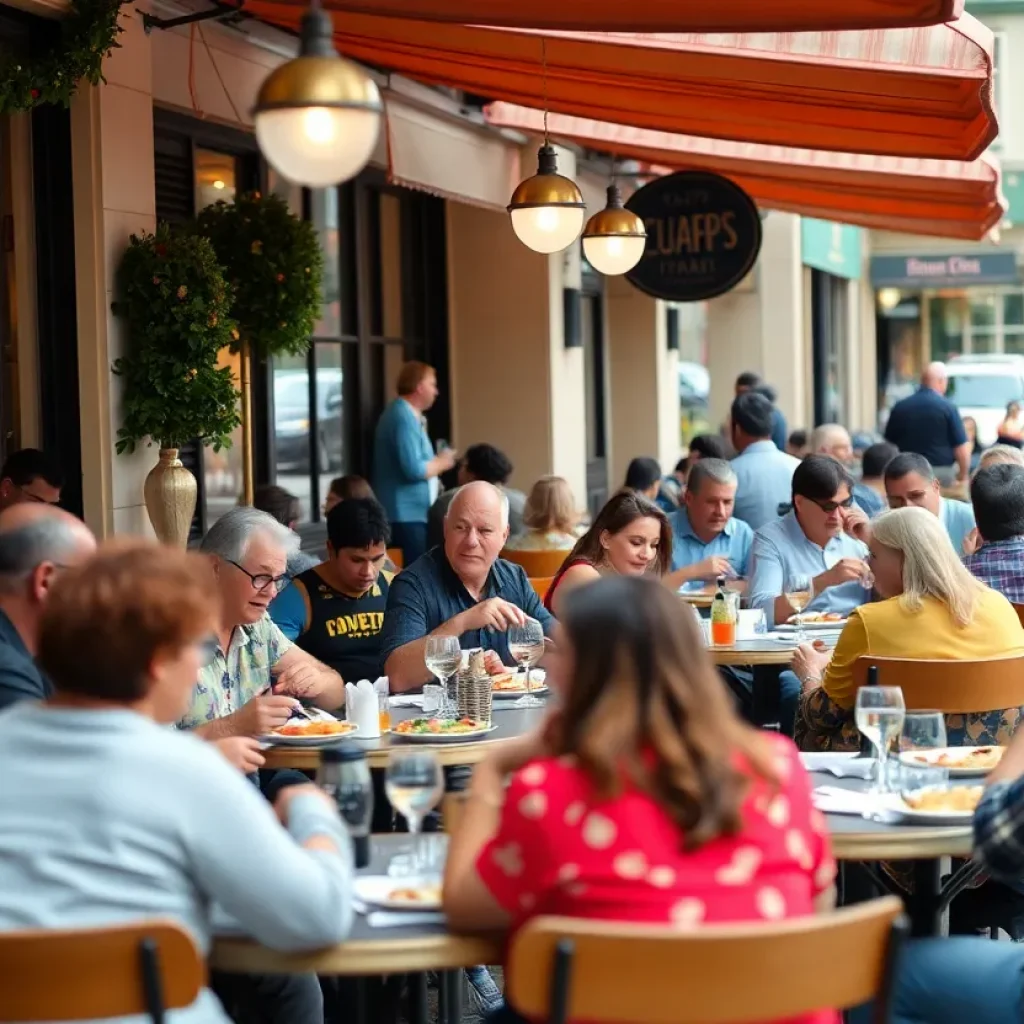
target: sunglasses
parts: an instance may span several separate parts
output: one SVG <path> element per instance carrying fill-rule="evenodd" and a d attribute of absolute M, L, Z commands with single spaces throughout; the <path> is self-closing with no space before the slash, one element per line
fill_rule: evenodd
<path fill-rule="evenodd" d="M 822 501 L 811 498 L 805 499 L 810 501 L 820 508 L 825 514 L 830 514 L 841 508 L 848 509 L 854 505 L 854 498 L 851 494 L 849 498 L 841 502 L 829 501 Z"/>

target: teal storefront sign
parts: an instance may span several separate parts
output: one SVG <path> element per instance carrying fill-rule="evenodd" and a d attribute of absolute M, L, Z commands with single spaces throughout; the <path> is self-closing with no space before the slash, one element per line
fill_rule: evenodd
<path fill-rule="evenodd" d="M 857 227 L 804 217 L 801 221 L 802 264 L 847 279 L 857 279 L 861 276 L 862 264 L 862 230 Z"/>

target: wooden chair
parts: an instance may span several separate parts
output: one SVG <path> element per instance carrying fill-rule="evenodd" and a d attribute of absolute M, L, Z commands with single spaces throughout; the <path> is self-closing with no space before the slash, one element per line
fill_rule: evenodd
<path fill-rule="evenodd" d="M 1024 626 L 1024 604 L 1014 604 L 1013 606 L 1018 615 L 1019 620 L 1020 619 L 1022 626 Z"/>
<path fill-rule="evenodd" d="M 528 1018 L 560 1024 L 570 1019 L 598 1022 L 627 1020 L 633 1024 L 739 1024 L 789 1018 L 823 1008 L 845 1009 L 874 999 L 876 1023 L 888 1022 L 893 965 L 909 929 L 899 898 L 891 896 L 829 913 L 769 924 L 712 925 L 684 932 L 668 927 L 611 924 L 573 918 L 539 917 L 525 925 L 514 937 L 506 970 L 506 992 L 511 1006 Z M 828 970 L 808 969 L 811 964 L 828 964 Z"/>
<path fill-rule="evenodd" d="M 531 578 L 530 582 L 538 597 L 543 600 L 554 579 L 554 575 L 549 577 Z"/>
<path fill-rule="evenodd" d="M 396 547 L 386 548 L 386 555 L 399 570 L 404 568 L 404 558 L 403 549 Z"/>
<path fill-rule="evenodd" d="M 857 687 L 866 685 L 869 667 L 878 666 L 878 685 L 900 686 L 907 710 L 933 710 L 951 714 L 981 713 L 1024 705 L 1024 657 L 999 658 L 974 661 L 887 658 L 866 655 L 860 657 L 854 665 L 853 676 Z"/>
<path fill-rule="evenodd" d="M 192 1005 L 206 981 L 205 964 L 191 937 L 176 923 L 156 920 L 134 924 L 82 930 L 37 930 L 0 933 L 0 1023 L 93 1020 L 145 1015 L 155 1024 L 163 1024 L 167 1011 Z"/>
<path fill-rule="evenodd" d="M 558 571 L 565 560 L 568 552 L 561 550 L 524 550 L 504 549 L 501 553 L 502 558 L 519 565 L 523 567 L 528 577 L 535 578 L 553 577 Z"/>

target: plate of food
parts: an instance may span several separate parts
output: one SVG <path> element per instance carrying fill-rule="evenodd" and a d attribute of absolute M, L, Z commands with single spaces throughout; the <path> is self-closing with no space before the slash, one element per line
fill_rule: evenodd
<path fill-rule="evenodd" d="M 439 878 L 395 878 L 387 876 L 356 876 L 354 883 L 354 893 L 357 899 L 376 908 L 405 911 L 414 910 L 435 911 L 441 909 L 442 886 Z"/>
<path fill-rule="evenodd" d="M 998 765 L 1005 749 L 1000 746 L 982 746 L 978 747 L 953 747 L 906 751 L 900 752 L 900 762 L 912 766 L 944 768 L 948 770 L 950 777 L 970 777 L 986 775 Z"/>
<path fill-rule="evenodd" d="M 483 737 L 495 730 L 498 726 L 491 724 L 486 724 L 470 718 L 462 718 L 452 720 L 422 717 L 417 717 L 394 723 L 392 727 L 392 735 L 405 741 L 431 743 L 461 742 Z"/>
<path fill-rule="evenodd" d="M 950 825 L 970 823 L 983 792 L 983 786 L 928 787 L 912 792 L 886 794 L 885 805 L 898 819 L 907 824 L 941 824 Z"/>
<path fill-rule="evenodd" d="M 848 619 L 839 613 L 829 612 L 808 612 L 792 616 L 785 622 L 776 626 L 777 631 L 795 631 L 801 628 L 808 630 L 843 630 Z"/>
<path fill-rule="evenodd" d="M 323 719 L 309 720 L 294 718 L 285 725 L 259 738 L 262 742 L 274 745 L 314 748 L 333 745 L 341 739 L 358 732 L 358 725 L 345 721 Z"/>
<path fill-rule="evenodd" d="M 515 669 L 508 668 L 503 673 L 492 675 L 493 696 L 497 699 L 515 698 L 526 694 L 525 681 L 525 674 Z M 530 674 L 531 688 L 529 692 L 536 695 L 542 695 L 547 693 L 546 674 L 543 669 L 533 669 Z"/>

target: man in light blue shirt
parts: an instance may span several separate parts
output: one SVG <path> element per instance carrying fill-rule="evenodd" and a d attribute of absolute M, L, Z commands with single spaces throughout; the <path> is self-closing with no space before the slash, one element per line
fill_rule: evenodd
<path fill-rule="evenodd" d="M 822 455 L 807 456 L 792 477 L 793 510 L 755 533 L 751 555 L 752 565 L 748 595 L 750 607 L 764 610 L 769 628 L 788 619 L 795 611 L 784 594 L 791 591 L 810 589 L 812 597 L 807 610 L 836 613 L 846 617 L 853 609 L 870 600 L 870 571 L 866 561 L 867 546 L 844 532 L 845 512 L 853 506 L 852 478 L 836 459 Z M 788 671 L 781 674 L 780 727 L 791 736 L 801 684 L 793 673 Z"/>
<path fill-rule="evenodd" d="M 975 528 L 975 518 L 972 506 L 965 502 L 943 498 L 940 491 L 940 485 L 933 468 L 925 457 L 917 453 L 905 452 L 895 457 L 887 464 L 884 475 L 884 481 L 889 507 L 895 509 L 912 505 L 925 508 L 940 519 L 958 556 L 963 556 L 965 539 Z"/>
<path fill-rule="evenodd" d="M 402 549 L 405 566 L 409 565 L 426 551 L 428 511 L 437 495 L 437 477 L 455 466 L 458 453 L 448 449 L 434 454 L 426 429 L 424 415 L 437 398 L 438 388 L 435 370 L 426 364 L 414 361 L 403 364 L 397 383 L 398 397 L 391 402 L 378 421 L 374 437 L 373 486 L 377 498 L 386 510 L 391 526 L 392 543 Z"/>
<path fill-rule="evenodd" d="M 734 517 L 748 524 L 755 531 L 778 518 L 778 505 L 790 502 L 793 474 L 801 462 L 777 448 L 771 439 L 773 405 L 763 396 L 751 390 L 738 395 L 732 404 L 730 424 L 732 444 L 740 454 L 731 461 L 737 483 Z"/>
<path fill-rule="evenodd" d="M 669 517 L 673 532 L 673 545 L 670 582 L 679 587 L 698 586 L 721 575 L 740 577 L 746 576 L 753 533 L 747 524 L 732 517 L 737 485 L 735 474 L 726 460 L 711 458 L 698 460 L 690 470 L 682 508 Z"/>

